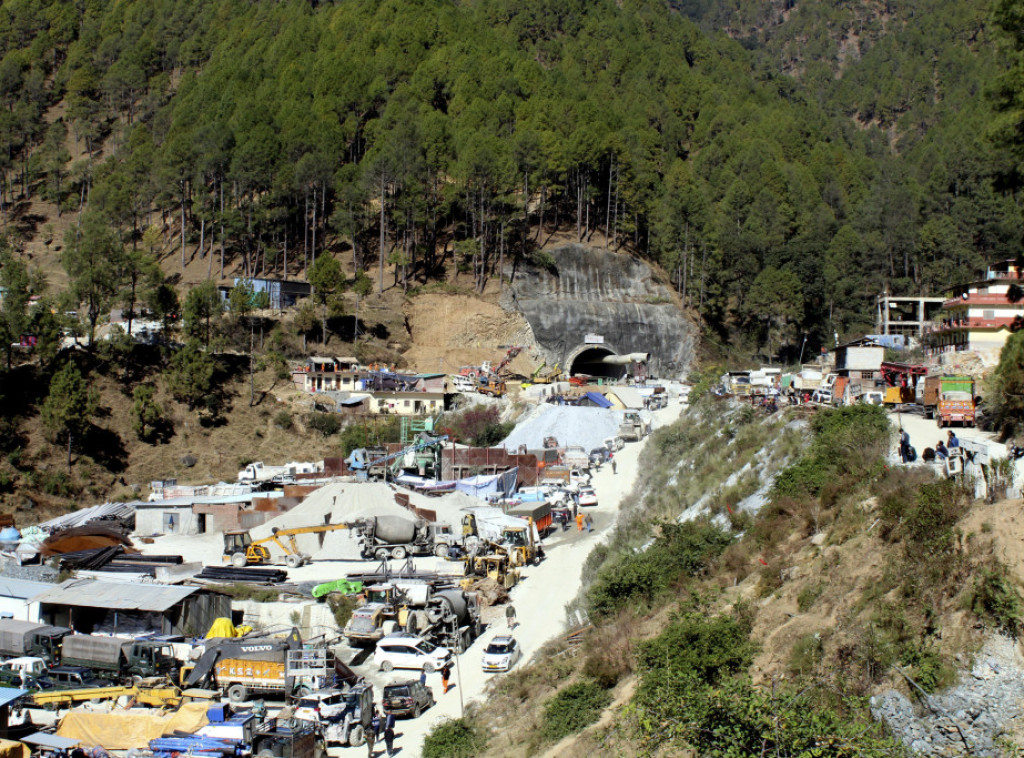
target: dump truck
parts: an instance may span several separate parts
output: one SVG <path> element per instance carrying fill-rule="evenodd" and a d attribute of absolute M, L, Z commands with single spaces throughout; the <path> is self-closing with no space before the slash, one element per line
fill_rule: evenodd
<path fill-rule="evenodd" d="M 431 523 L 421 519 L 409 519 L 399 516 L 375 516 L 357 521 L 352 526 L 359 538 L 362 556 L 366 559 L 375 558 L 382 560 L 389 557 L 402 560 L 411 555 L 435 555 L 439 557 L 445 557 L 454 539 L 450 525 L 436 522 Z"/>
<path fill-rule="evenodd" d="M 295 474 L 318 473 L 323 471 L 323 463 L 303 462 L 291 462 L 287 464 L 278 466 L 269 466 L 260 461 L 249 463 L 245 468 L 238 472 L 238 481 L 256 483 L 260 482 L 289 481 L 294 480 Z"/>
<path fill-rule="evenodd" d="M 971 376 L 930 375 L 925 377 L 923 405 L 926 417 L 936 419 L 939 428 L 961 422 L 963 426 L 975 426 L 976 419 L 975 383 Z"/>
<path fill-rule="evenodd" d="M 581 469 L 588 469 L 590 461 L 589 455 L 583 446 L 567 446 L 563 451 L 561 457 L 564 465 Z"/>
<path fill-rule="evenodd" d="M 0 619 L 0 657 L 21 657 L 26 656 L 43 658 L 50 665 L 57 663 L 60 658 L 61 640 L 71 633 L 71 629 L 11 619 Z"/>
<path fill-rule="evenodd" d="M 640 413 L 630 411 L 625 413 L 618 430 L 618 436 L 627 441 L 640 441 L 649 434 L 651 430 L 649 421 L 645 420 Z"/>
<path fill-rule="evenodd" d="M 93 670 L 98 677 L 113 680 L 135 679 L 158 676 L 166 676 L 172 679 L 176 678 L 179 665 L 170 643 L 80 634 L 72 634 L 62 638 L 61 665 L 86 667 Z"/>
<path fill-rule="evenodd" d="M 228 698 L 234 703 L 246 701 L 253 694 L 279 695 L 287 698 L 305 695 L 312 691 L 325 687 L 334 676 L 334 662 L 326 656 L 315 654 L 324 652 L 303 650 L 302 639 L 294 628 L 286 638 L 253 637 L 210 639 L 206 641 L 206 648 L 193 668 L 182 668 L 181 679 L 184 687 L 215 686 L 226 691 Z M 310 673 L 313 669 L 304 657 L 308 655 L 317 663 L 315 675 Z"/>
<path fill-rule="evenodd" d="M 506 385 L 504 380 L 497 376 L 493 375 L 482 375 L 477 378 L 477 392 L 481 394 L 488 395 L 494 397 L 500 397 L 504 395 L 506 391 Z"/>

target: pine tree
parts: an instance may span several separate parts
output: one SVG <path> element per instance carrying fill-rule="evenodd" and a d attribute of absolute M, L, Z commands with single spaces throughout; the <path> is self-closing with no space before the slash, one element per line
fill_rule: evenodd
<path fill-rule="evenodd" d="M 50 391 L 40 410 L 43 426 L 52 442 L 66 442 L 68 453 L 68 467 L 70 472 L 72 462 L 72 451 L 75 441 L 80 439 L 89 427 L 98 407 L 98 401 L 95 393 L 90 390 L 76 365 L 70 359 L 53 377 L 50 384 Z"/>

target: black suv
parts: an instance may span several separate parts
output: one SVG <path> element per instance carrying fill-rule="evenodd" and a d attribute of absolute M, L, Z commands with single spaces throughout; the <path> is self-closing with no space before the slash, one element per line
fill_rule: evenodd
<path fill-rule="evenodd" d="M 392 713 L 397 716 L 410 716 L 417 719 L 424 710 L 434 705 L 434 698 L 431 689 L 419 681 L 410 679 L 406 681 L 393 683 L 385 687 L 383 691 L 383 709 L 385 713 Z"/>

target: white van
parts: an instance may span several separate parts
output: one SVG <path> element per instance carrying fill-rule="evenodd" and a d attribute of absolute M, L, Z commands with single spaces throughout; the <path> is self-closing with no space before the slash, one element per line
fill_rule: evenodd
<path fill-rule="evenodd" d="M 452 390 L 459 392 L 473 393 L 476 389 L 476 383 L 472 377 L 456 374 L 449 377 Z"/>

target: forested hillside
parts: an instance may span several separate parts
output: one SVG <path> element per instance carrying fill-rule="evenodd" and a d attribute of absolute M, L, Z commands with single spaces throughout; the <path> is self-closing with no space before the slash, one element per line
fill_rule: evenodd
<path fill-rule="evenodd" d="M 71 284 L 103 305 L 116 299 L 138 266 L 118 258 L 123 247 L 145 255 L 163 250 L 165 276 L 198 257 L 205 277 L 287 271 L 295 277 L 326 250 L 386 285 L 385 264 L 406 285 L 442 277 L 454 262 L 482 288 L 506 261 L 537 254 L 553 231 L 649 257 L 661 263 L 703 324 L 750 347 L 824 341 L 870 324 L 875 295 L 886 287 L 895 292 L 932 291 L 961 280 L 989 260 L 1016 255 L 1021 235 L 1018 198 L 998 174 L 1005 161 L 986 136 L 991 114 L 984 83 L 1000 71 L 987 3 L 921 0 L 906 3 L 607 0 L 308 2 L 161 0 L 9 0 L 0 10 L 0 196 L 3 220 L 16 245 L 47 235 L 48 212 L 74 217 L 64 255 Z M 105 250 L 109 285 L 83 288 L 82 248 Z"/>

